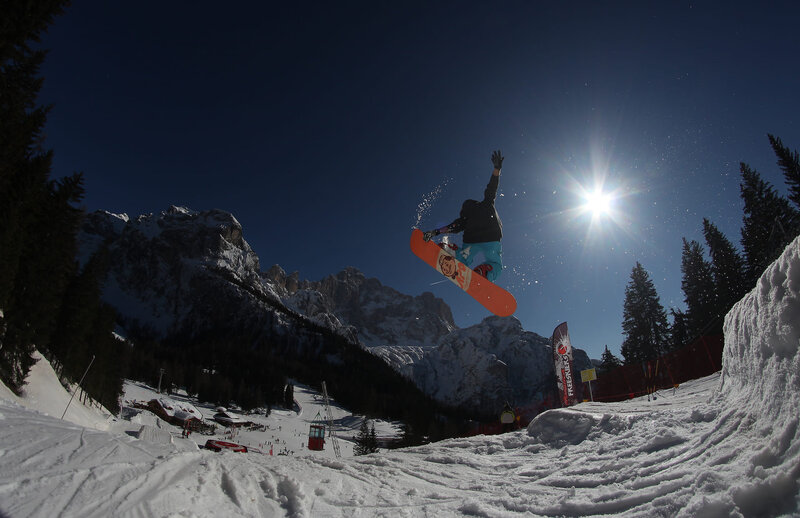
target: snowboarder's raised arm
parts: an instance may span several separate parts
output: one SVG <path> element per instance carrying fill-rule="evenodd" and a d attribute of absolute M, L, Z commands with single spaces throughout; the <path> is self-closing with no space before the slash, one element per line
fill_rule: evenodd
<path fill-rule="evenodd" d="M 491 160 L 494 168 L 490 180 L 484 193 L 484 202 L 493 203 L 496 198 L 497 191 L 499 183 L 499 178 L 501 171 L 504 158 L 501 154 L 500 149 L 493 152 Z"/>
<path fill-rule="evenodd" d="M 501 154 L 501 150 L 497 150 L 493 152 L 491 160 L 494 168 L 493 172 L 493 176 L 499 176 L 501 171 L 504 158 Z"/>
<path fill-rule="evenodd" d="M 467 225 L 467 221 L 470 217 L 475 218 L 476 207 L 480 205 L 476 200 L 466 200 L 462 206 L 460 217 L 448 225 L 440 228 L 424 232 L 423 239 L 427 242 L 437 235 L 448 233 L 459 233 L 465 230 Z M 494 218 L 499 221 L 493 208 L 498 188 L 500 175 L 504 158 L 499 149 L 492 153 L 492 158 L 493 170 L 492 175 L 484 193 L 484 198 L 483 203 L 492 206 L 491 212 L 494 213 Z M 486 211 L 478 211 L 479 214 Z"/>

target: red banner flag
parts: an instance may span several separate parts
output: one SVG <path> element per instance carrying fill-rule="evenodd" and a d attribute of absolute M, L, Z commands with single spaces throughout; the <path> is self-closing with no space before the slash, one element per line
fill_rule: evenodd
<path fill-rule="evenodd" d="M 572 348 L 568 332 L 567 323 L 565 322 L 555 328 L 552 338 L 553 357 L 555 365 L 555 369 L 562 406 L 567 407 L 577 403 L 577 398 L 572 371 Z"/>

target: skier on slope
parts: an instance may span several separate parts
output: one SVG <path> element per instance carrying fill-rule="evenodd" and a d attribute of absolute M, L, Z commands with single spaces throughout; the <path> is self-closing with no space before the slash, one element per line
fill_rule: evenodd
<path fill-rule="evenodd" d="M 516 415 L 510 404 L 507 401 L 504 406 L 503 410 L 500 416 L 500 421 L 502 428 L 503 433 L 513 431 L 516 420 Z"/>
<path fill-rule="evenodd" d="M 502 270 L 502 249 L 500 241 L 502 237 L 502 224 L 495 207 L 495 202 L 503 160 L 500 150 L 493 152 L 491 160 L 494 167 L 492 175 L 484 193 L 484 199 L 480 202 L 472 199 L 466 200 L 462 205 L 459 218 L 443 227 L 425 232 L 423 236 L 426 241 L 441 234 L 464 232 L 462 248 L 455 251 L 457 259 L 470 267 L 478 254 L 482 253 L 485 261 L 473 270 L 493 282 L 500 274 Z"/>

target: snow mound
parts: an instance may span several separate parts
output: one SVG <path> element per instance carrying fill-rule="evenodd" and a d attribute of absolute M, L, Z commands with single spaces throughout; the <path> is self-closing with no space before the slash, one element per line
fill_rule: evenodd
<path fill-rule="evenodd" d="M 731 490 L 734 501 L 747 515 L 781 513 L 800 508 L 800 242 L 799 236 L 764 273 L 753 290 L 730 311 L 725 320 L 725 347 L 720 391 L 726 403 L 726 410 L 720 417 L 720 427 L 735 427 L 742 441 L 752 441 L 755 451 L 743 459 L 746 476 Z"/>
<path fill-rule="evenodd" d="M 616 435 L 625 430 L 630 429 L 634 421 L 639 418 L 621 416 L 612 414 L 599 414 L 566 408 L 552 410 L 542 414 L 529 425 L 528 434 L 540 443 L 555 447 L 561 447 L 569 444 L 576 445 L 588 439 L 597 439 L 601 434 Z"/>
<path fill-rule="evenodd" d="M 771 419 L 796 418 L 800 404 L 800 356 L 798 352 L 800 345 L 800 238 L 798 238 L 784 252 L 778 260 L 768 267 L 753 290 L 740 301 L 725 318 L 725 348 L 723 360 L 723 375 L 721 389 L 732 404 L 741 405 L 753 411 L 766 412 Z"/>

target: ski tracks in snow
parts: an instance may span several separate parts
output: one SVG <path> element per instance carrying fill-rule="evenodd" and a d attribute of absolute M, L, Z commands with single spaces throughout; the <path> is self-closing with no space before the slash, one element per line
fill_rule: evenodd
<path fill-rule="evenodd" d="M 771 510 L 792 509 L 800 467 L 792 463 L 799 455 L 800 420 L 794 415 L 766 424 L 741 409 L 721 405 L 714 393 L 718 375 L 700 381 L 707 390 L 666 393 L 655 402 L 637 401 L 606 405 L 588 403 L 542 414 L 527 429 L 502 435 L 453 439 L 423 446 L 346 459 L 311 456 L 274 456 L 204 451 L 179 452 L 176 445 L 150 443 L 125 436 L 90 430 L 1 403 L 0 449 L 3 453 L 0 487 L 0 511 L 16 518 L 32 516 L 130 517 L 225 516 L 347 517 L 566 516 L 620 515 L 625 517 L 770 515 Z"/>

